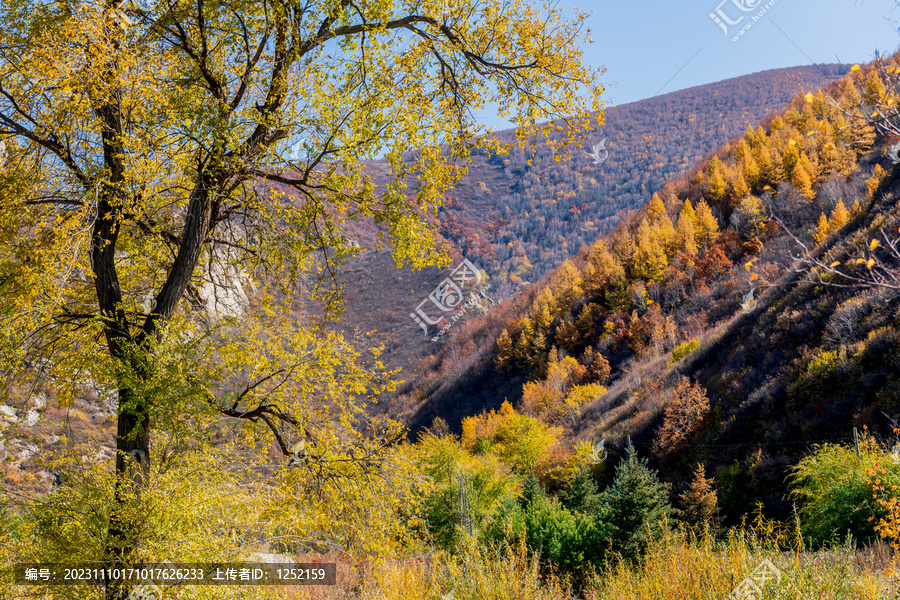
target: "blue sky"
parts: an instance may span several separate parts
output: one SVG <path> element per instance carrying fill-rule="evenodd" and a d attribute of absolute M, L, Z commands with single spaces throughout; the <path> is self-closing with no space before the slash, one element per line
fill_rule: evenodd
<path fill-rule="evenodd" d="M 622 104 L 685 88 L 775 68 L 822 63 L 862 63 L 872 61 L 876 51 L 891 53 L 900 47 L 900 7 L 892 0 L 724 0 L 683 0 L 675 2 L 620 0 L 559 0 L 558 5 L 571 14 L 578 8 L 592 13 L 588 21 L 594 43 L 584 47 L 586 64 L 607 67 L 602 81 L 607 87 L 603 97 L 610 104 Z M 728 27 L 728 36 L 709 15 L 718 9 L 728 20 L 741 22 Z M 492 127 L 505 128 L 505 123 L 485 110 L 477 116 Z M 731 38 L 763 10 L 762 16 L 735 42 Z M 736 3 L 752 10 L 742 11 Z"/>

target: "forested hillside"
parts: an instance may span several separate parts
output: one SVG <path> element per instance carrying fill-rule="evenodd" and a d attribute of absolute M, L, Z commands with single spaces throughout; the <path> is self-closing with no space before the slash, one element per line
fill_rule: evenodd
<path fill-rule="evenodd" d="M 639 209 L 667 180 L 686 171 L 720 145 L 781 108 L 800 91 L 816 90 L 846 73 L 849 65 L 817 65 L 767 71 L 676 92 L 605 110 L 605 124 L 586 139 L 586 148 L 568 162 L 556 162 L 546 146 L 539 143 L 536 155 L 515 150 L 506 158 L 476 154 L 467 175 L 450 191 L 434 222 L 456 262 L 445 269 L 430 267 L 420 272 L 408 268 L 397 271 L 387 252 L 350 258 L 338 271 L 348 309 L 341 317 L 341 331 L 375 332 L 365 340 L 386 344 L 383 360 L 392 368 L 402 368 L 401 378 L 408 379 L 421 361 L 438 350 L 409 314 L 434 289 L 462 257 L 468 258 L 490 276 L 489 297 L 498 300 L 512 294 L 522 282 L 533 282 L 611 230 L 628 211 Z M 589 147 L 605 139 L 609 157 L 598 165 L 588 155 Z M 365 245 L 374 241 L 374 229 L 364 222 L 355 226 L 356 237 Z M 390 171 L 385 161 L 373 161 L 366 166 L 379 179 Z M 512 130 L 498 133 L 500 139 L 513 139 Z"/>
<path fill-rule="evenodd" d="M 510 401 L 519 411 L 565 430 L 568 442 L 605 440 L 621 452 L 628 438 L 673 482 L 685 482 L 699 461 L 718 482 L 724 513 L 736 520 L 760 501 L 771 514 L 785 519 L 791 510 L 785 480 L 790 468 L 818 441 L 851 439 L 853 426 L 890 436 L 900 410 L 897 270 L 898 180 L 890 150 L 895 140 L 877 120 L 891 105 L 885 94 L 898 69 L 889 61 L 859 69 L 820 92 L 799 94 L 785 109 L 753 126 L 685 175 L 666 184 L 642 211 L 623 221 L 612 235 L 597 242 L 529 289 L 459 331 L 394 402 L 394 409 L 419 429 L 438 417 L 455 429 L 462 418 Z"/>

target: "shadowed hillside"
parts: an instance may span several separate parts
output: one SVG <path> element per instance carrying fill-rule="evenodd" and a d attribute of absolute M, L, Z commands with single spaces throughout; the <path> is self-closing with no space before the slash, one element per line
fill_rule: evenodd
<path fill-rule="evenodd" d="M 852 439 L 852 427 L 888 437 L 900 418 L 900 305 L 897 240 L 900 223 L 898 172 L 889 155 L 894 138 L 884 139 L 872 124 L 881 77 L 889 77 L 881 63 L 854 72 L 817 94 L 807 92 L 721 148 L 691 171 L 663 186 L 642 211 L 628 215 L 612 234 L 587 248 L 514 298 L 504 302 L 454 335 L 392 404 L 417 431 L 441 417 L 453 430 L 463 417 L 497 407 L 507 398 L 521 411 L 567 431 L 569 442 L 607 440 L 619 456 L 628 438 L 675 482 L 687 480 L 698 461 L 717 477 L 725 516 L 745 514 L 758 500 L 779 519 L 790 516 L 785 480 L 791 466 L 816 443 Z"/>
<path fill-rule="evenodd" d="M 382 358 L 391 368 L 403 368 L 402 379 L 409 379 L 416 368 L 444 342 L 431 342 L 409 315 L 464 257 L 486 271 L 492 283 L 488 295 L 496 301 L 509 296 L 522 282 L 535 281 L 583 248 L 614 229 L 622 216 L 639 207 L 669 179 L 685 172 L 716 148 L 783 106 L 801 91 L 817 90 L 848 71 L 845 65 L 821 65 L 772 70 L 680 91 L 607 109 L 604 126 L 584 142 L 590 146 L 604 139 L 609 156 L 602 164 L 595 165 L 585 150 L 567 163 L 556 163 L 546 147 L 540 144 L 529 166 L 529 155 L 514 150 L 510 157 L 489 159 L 477 154 L 467 176 L 449 194 L 436 222 L 454 257 L 454 263 L 444 269 L 430 268 L 416 274 L 407 268 L 399 272 L 387 253 L 352 258 L 339 270 L 338 281 L 345 286 L 347 310 L 339 326 L 345 331 L 379 331 L 371 338 L 387 345 Z M 361 242 L 374 242 L 374 229 L 360 223 L 357 234 Z M 372 161 L 366 167 L 378 177 L 388 174 L 386 161 Z M 500 139 L 513 139 L 512 130 L 498 133 Z"/>

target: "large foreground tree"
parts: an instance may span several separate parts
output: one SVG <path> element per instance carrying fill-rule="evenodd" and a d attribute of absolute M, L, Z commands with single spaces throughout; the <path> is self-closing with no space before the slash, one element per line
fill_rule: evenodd
<path fill-rule="evenodd" d="M 516 122 L 522 144 L 554 129 L 551 150 L 560 154 L 592 124 L 591 111 L 599 108 L 598 73 L 580 65 L 584 14 L 567 23 L 556 8 L 539 13 L 522 0 L 165 0 L 151 4 L 133 0 L 39 0 L 3 4 L 0 37 L 0 353 L 6 383 L 43 379 L 62 403 L 82 384 L 112 389 L 117 402 L 116 502 L 122 507 L 137 499 L 150 471 L 151 430 L 189 428 L 199 415 L 217 415 L 258 425 L 297 463 L 310 463 L 309 447 L 326 445 L 317 427 L 353 411 L 379 377 L 346 354 L 342 341 L 293 324 L 290 301 L 309 288 L 308 273 L 329 274 L 332 265 L 358 249 L 344 228 L 351 219 L 372 219 L 398 261 L 420 266 L 442 260 L 425 216 L 438 208 L 444 191 L 459 178 L 475 145 L 502 152 L 501 144 L 479 134 L 472 112 L 492 104 Z M 127 532 L 124 507 L 111 513 L 106 544 L 107 560 L 133 564 L 140 541 Z M 378 189 L 359 161 L 381 155 L 391 164 L 390 182 Z M 373 466 L 373 454 L 350 452 L 340 460 Z M 334 286 L 316 287 L 330 305 L 335 304 Z M 128 587 L 109 587 L 109 597 L 125 597 Z M 407 194 L 408 176 L 416 179 L 415 193 Z"/>

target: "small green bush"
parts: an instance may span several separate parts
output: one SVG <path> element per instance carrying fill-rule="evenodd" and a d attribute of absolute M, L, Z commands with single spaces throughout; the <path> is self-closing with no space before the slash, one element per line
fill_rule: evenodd
<path fill-rule="evenodd" d="M 538 553 L 542 563 L 570 573 L 583 570 L 590 564 L 599 564 L 603 552 L 606 529 L 604 525 L 585 514 L 569 511 L 557 500 L 538 495 L 524 508 L 516 503 L 508 503 L 502 515 L 492 526 L 486 537 L 495 544 L 500 543 L 515 544 L 523 540 L 528 548 Z"/>
<path fill-rule="evenodd" d="M 679 345 L 673 349 L 671 358 L 668 362 L 669 365 L 679 362 L 699 347 L 699 339 L 694 338 Z"/>

